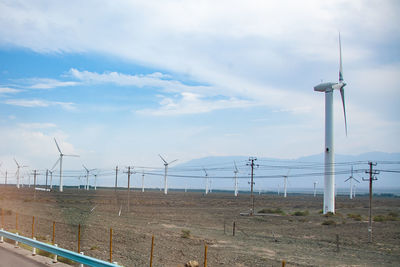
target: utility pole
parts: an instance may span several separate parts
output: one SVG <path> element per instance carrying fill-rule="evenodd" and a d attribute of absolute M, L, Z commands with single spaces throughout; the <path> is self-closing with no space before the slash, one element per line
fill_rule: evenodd
<path fill-rule="evenodd" d="M 115 193 L 117 189 L 118 174 L 118 166 L 116 166 L 115 173 Z"/>
<path fill-rule="evenodd" d="M 247 166 L 251 166 L 251 183 L 250 181 L 251 187 L 251 207 L 250 214 L 251 216 L 254 215 L 254 196 L 253 192 L 254 178 L 254 167 L 258 167 L 259 166 L 258 164 L 254 164 L 254 160 L 255 161 L 258 159 L 254 157 L 250 157 L 249 160 L 250 163 L 247 163 Z"/>
<path fill-rule="evenodd" d="M 48 177 L 48 169 L 46 169 L 46 179 L 45 188 L 47 191 Z"/>
<path fill-rule="evenodd" d="M 36 175 L 38 174 L 36 169 L 35 171 L 34 169 L 33 173 L 34 177 L 34 189 L 33 187 L 34 191 L 34 200 L 36 200 Z"/>
<path fill-rule="evenodd" d="M 129 213 L 130 207 L 130 175 L 134 173 L 135 172 L 131 172 L 131 168 L 130 166 L 126 167 L 128 168 L 127 175 L 128 173 L 128 207 L 127 209 Z"/>
<path fill-rule="evenodd" d="M 373 170 L 373 166 L 375 166 L 378 164 L 371 162 L 369 162 L 369 171 L 366 171 L 366 173 L 370 175 L 369 179 L 365 179 L 363 178 L 364 181 L 369 181 L 369 217 L 368 234 L 369 234 L 368 238 L 368 242 L 371 243 L 372 241 L 372 197 L 373 195 L 372 190 L 372 186 L 373 180 L 377 180 L 378 179 L 374 176 L 377 174 L 379 174 L 379 172 Z"/>

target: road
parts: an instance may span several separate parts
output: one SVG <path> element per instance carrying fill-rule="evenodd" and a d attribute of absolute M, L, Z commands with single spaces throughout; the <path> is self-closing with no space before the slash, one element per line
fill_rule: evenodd
<path fill-rule="evenodd" d="M 0 243 L 0 267 L 43 267 L 48 266 L 44 262 L 44 257 L 40 256 L 31 256 L 31 252 L 21 248 L 14 248 L 14 246 L 10 244 L 4 243 Z M 55 266 L 60 266 L 58 262 Z M 47 258 L 47 261 L 52 260 Z M 39 261 L 43 261 L 43 263 L 41 262 Z"/>

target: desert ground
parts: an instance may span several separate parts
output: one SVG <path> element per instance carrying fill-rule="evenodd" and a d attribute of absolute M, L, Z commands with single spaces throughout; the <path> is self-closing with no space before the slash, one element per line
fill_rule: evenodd
<path fill-rule="evenodd" d="M 55 243 L 64 248 L 77 251 L 78 241 L 78 225 L 81 224 L 81 250 L 87 255 L 105 260 L 109 260 L 110 228 L 113 229 L 113 260 L 124 266 L 149 266 L 152 235 L 155 236 L 153 266 L 182 266 L 190 260 L 195 260 L 203 267 L 205 243 L 208 247 L 207 261 L 209 266 L 281 266 L 282 259 L 287 262 L 286 266 L 400 266 L 400 202 L 400 197 L 374 196 L 373 201 L 373 243 L 368 243 L 368 196 L 358 196 L 351 201 L 348 196 L 338 196 L 336 200 L 336 214 L 328 216 L 321 214 L 322 196 L 302 195 L 289 195 L 285 198 L 276 194 L 255 194 L 255 212 L 264 211 L 260 216 L 244 216 L 240 214 L 249 212 L 251 202 L 249 194 L 241 194 L 237 197 L 227 193 L 212 193 L 205 195 L 199 192 L 178 192 L 170 191 L 167 196 L 157 190 L 142 192 L 135 189 L 128 194 L 127 189 L 100 189 L 87 191 L 64 187 L 64 193 L 36 191 L 26 187 L 18 189 L 12 186 L 2 187 L 0 189 L 0 206 L 3 210 L 4 230 L 17 231 L 22 235 L 30 237 L 32 229 L 32 216 L 35 216 L 35 235 L 38 240 L 51 242 L 52 238 L 53 221 L 55 221 Z M 233 222 L 236 226 L 233 237 Z"/>

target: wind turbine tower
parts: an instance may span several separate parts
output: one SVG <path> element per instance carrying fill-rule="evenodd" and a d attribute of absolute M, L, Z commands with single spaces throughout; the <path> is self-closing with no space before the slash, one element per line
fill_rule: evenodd
<path fill-rule="evenodd" d="M 318 182 L 316 181 L 314 181 L 314 197 L 316 197 L 316 186 Z"/>
<path fill-rule="evenodd" d="M 237 197 L 238 195 L 238 182 L 237 175 L 239 171 L 238 170 L 235 161 L 234 163 L 234 168 L 235 166 L 234 175 L 235 175 L 234 178 L 234 196 Z"/>
<path fill-rule="evenodd" d="M 82 164 L 82 165 L 86 171 L 86 184 L 85 189 L 88 190 L 89 190 L 89 179 L 88 181 L 89 176 L 89 172 L 94 170 L 96 169 L 91 169 L 89 170 L 86 166 Z"/>
<path fill-rule="evenodd" d="M 209 183 L 208 182 L 208 174 L 205 168 L 203 168 L 203 169 L 205 173 L 205 192 L 206 196 L 208 193 L 208 189 L 209 191 L 208 187 Z"/>
<path fill-rule="evenodd" d="M 164 194 L 167 194 L 168 192 L 167 175 L 168 169 L 168 165 L 172 163 L 177 161 L 179 159 L 176 159 L 168 163 L 159 153 L 159 156 L 162 160 L 164 163 L 165 170 L 164 179 Z"/>
<path fill-rule="evenodd" d="M 343 79 L 342 58 L 340 33 L 339 36 L 339 54 L 340 58 L 339 75 L 339 82 L 335 83 L 331 82 L 318 84 L 314 87 L 314 91 L 321 92 L 325 93 L 325 146 L 324 153 L 325 159 L 324 182 L 324 192 L 323 213 L 325 214 L 329 212 L 335 213 L 335 194 L 334 151 L 333 124 L 333 90 L 340 90 L 344 113 L 345 126 L 346 136 L 347 134 L 347 126 L 345 106 L 344 92 L 344 88 L 346 84 Z"/>
<path fill-rule="evenodd" d="M 54 139 L 55 143 L 60 154 L 60 156 L 59 158 L 54 165 L 52 169 L 56 166 L 58 162 L 60 163 L 59 167 L 60 175 L 60 180 L 59 191 L 62 192 L 63 192 L 63 185 L 62 168 L 62 161 L 64 156 L 77 157 L 79 157 L 79 155 L 69 155 L 63 154 L 55 138 Z"/>
<path fill-rule="evenodd" d="M 284 198 L 288 197 L 287 196 L 287 183 L 288 177 L 290 170 L 290 168 L 286 176 L 284 176 Z"/>
<path fill-rule="evenodd" d="M 17 178 L 17 183 L 16 187 L 19 188 L 20 188 L 20 169 L 25 167 L 29 167 L 25 165 L 21 165 L 16 161 L 15 157 L 14 160 L 17 166 L 17 170 L 16 174 Z"/>

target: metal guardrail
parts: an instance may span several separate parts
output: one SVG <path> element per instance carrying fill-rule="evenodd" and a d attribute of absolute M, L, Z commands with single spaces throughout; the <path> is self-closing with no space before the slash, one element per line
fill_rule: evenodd
<path fill-rule="evenodd" d="M 12 233 L 5 231 L 1 229 L 0 232 L 0 236 L 20 242 L 32 247 L 36 247 L 37 248 L 62 257 L 81 263 L 85 265 L 97 267 L 104 267 L 108 266 L 115 267 L 120 267 L 120 265 L 115 264 L 105 261 L 100 260 L 92 257 L 87 256 L 65 249 L 61 248 L 29 238 Z"/>

